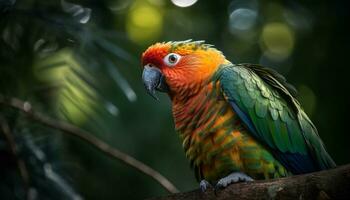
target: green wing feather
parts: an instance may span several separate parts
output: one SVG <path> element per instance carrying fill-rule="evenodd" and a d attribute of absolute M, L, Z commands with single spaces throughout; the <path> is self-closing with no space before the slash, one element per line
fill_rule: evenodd
<path fill-rule="evenodd" d="M 293 86 L 287 83 L 284 77 L 272 70 L 258 65 L 242 64 L 239 65 L 227 64 L 221 65 L 214 78 L 215 81 L 219 81 L 221 86 L 222 91 L 230 104 L 253 135 L 263 144 L 270 149 L 276 158 L 288 169 L 295 174 L 303 173 L 330 168 L 335 166 L 334 162 L 326 151 L 314 125 L 302 109 L 295 97 L 296 91 Z"/>

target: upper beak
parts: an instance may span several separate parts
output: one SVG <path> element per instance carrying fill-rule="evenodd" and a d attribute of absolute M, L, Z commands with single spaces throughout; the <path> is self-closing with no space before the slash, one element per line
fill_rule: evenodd
<path fill-rule="evenodd" d="M 155 89 L 156 90 L 163 92 L 167 92 L 168 91 L 168 87 L 164 79 L 164 77 L 160 70 L 157 68 L 149 64 L 148 64 L 144 66 L 144 69 L 142 74 L 142 78 L 143 82 L 148 94 L 149 94 L 154 98 L 157 100 L 159 100 L 155 93 Z"/>

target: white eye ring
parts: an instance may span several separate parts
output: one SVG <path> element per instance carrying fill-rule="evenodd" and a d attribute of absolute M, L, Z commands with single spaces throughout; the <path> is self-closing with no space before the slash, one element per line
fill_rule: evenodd
<path fill-rule="evenodd" d="M 174 66 L 180 61 L 181 57 L 179 54 L 173 53 L 169 53 L 171 54 L 166 55 L 163 60 L 165 64 L 167 64 L 169 66 Z"/>

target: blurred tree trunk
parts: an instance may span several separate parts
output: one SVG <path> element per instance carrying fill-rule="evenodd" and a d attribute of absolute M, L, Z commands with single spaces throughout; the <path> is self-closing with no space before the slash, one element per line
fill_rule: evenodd
<path fill-rule="evenodd" d="M 216 196 L 212 188 L 204 193 L 198 190 L 170 195 L 169 196 L 152 198 L 149 200 L 195 200 L 199 199 L 203 200 L 214 199 L 220 200 L 233 199 L 248 200 L 263 199 L 305 199 L 309 200 L 314 199 L 322 200 L 331 199 L 350 199 L 350 165 L 344 165 L 330 170 L 295 176 L 284 178 L 265 181 L 257 181 L 250 183 L 240 183 L 231 185 L 225 189 L 216 192 Z"/>

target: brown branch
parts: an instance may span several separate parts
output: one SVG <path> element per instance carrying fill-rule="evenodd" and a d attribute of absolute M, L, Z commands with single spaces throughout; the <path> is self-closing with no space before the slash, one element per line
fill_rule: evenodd
<path fill-rule="evenodd" d="M 18 149 L 16 144 L 15 139 L 6 120 L 5 120 L 3 116 L 0 115 L 0 122 L 1 132 L 3 133 L 5 140 L 6 140 L 9 147 L 14 158 L 15 158 L 20 175 L 23 182 L 24 187 L 26 194 L 26 199 L 29 199 L 29 176 L 27 168 L 24 161 L 19 157 L 18 153 Z"/>
<path fill-rule="evenodd" d="M 33 120 L 37 121 L 46 126 L 59 130 L 63 133 L 77 137 L 82 140 L 92 145 L 99 150 L 112 158 L 117 159 L 134 168 L 152 178 L 168 191 L 171 193 L 175 193 L 179 191 L 170 181 L 158 172 L 142 162 L 137 160 L 131 156 L 113 147 L 92 135 L 92 134 L 73 125 L 66 122 L 51 118 L 37 111 L 33 110 L 31 105 L 29 102 L 25 102 L 19 99 L 15 98 L 6 98 L 0 94 L 0 104 L 14 108 L 24 113 L 28 117 Z"/>
<path fill-rule="evenodd" d="M 277 179 L 262 181 L 256 181 L 248 183 L 241 183 L 233 184 L 222 190 L 218 191 L 216 195 L 212 189 L 210 189 L 204 193 L 199 190 L 175 194 L 163 197 L 153 198 L 148 200 L 199 200 L 197 199 L 206 200 L 214 199 L 219 200 L 238 199 L 243 200 L 274 199 L 301 199 L 310 200 L 315 199 L 319 200 L 336 199 L 350 199 L 350 164 L 347 165 L 341 166 L 334 169 L 306 174 Z"/>

